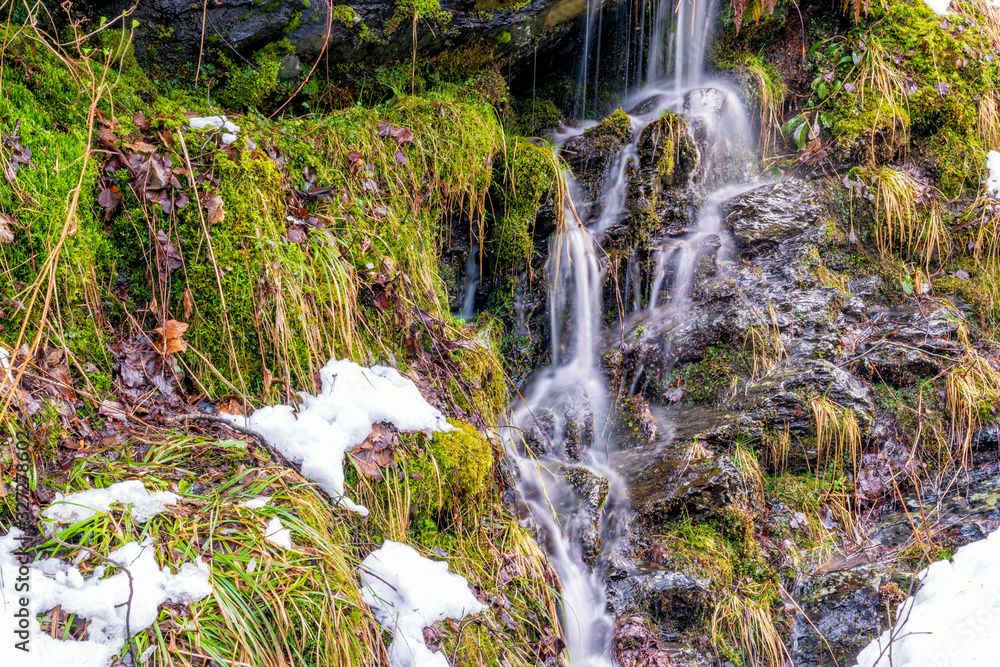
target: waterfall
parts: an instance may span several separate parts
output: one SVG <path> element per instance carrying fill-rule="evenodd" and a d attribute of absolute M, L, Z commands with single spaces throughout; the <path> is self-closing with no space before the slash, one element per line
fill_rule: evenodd
<path fill-rule="evenodd" d="M 720 159 L 725 146 L 748 137 L 746 114 L 738 98 L 721 84 L 704 91 L 703 63 L 715 10 L 715 0 L 660 0 L 652 5 L 647 45 L 647 2 L 630 10 L 625 24 L 639 38 L 635 46 L 635 69 L 631 81 L 647 83 L 626 100 L 642 109 L 630 115 L 634 140 L 623 147 L 609 167 L 596 215 L 586 220 L 577 219 L 579 189 L 567 173 L 568 197 L 564 222 L 550 240 L 546 272 L 551 343 L 551 364 L 537 371 L 513 406 L 502 432 L 516 473 L 520 511 L 546 549 L 560 580 L 562 628 L 571 664 L 592 667 L 610 666 L 614 621 L 609 611 L 602 573 L 609 557 L 616 554 L 619 516 L 627 506 L 627 490 L 607 461 L 616 444 L 612 435 L 610 394 L 601 369 L 602 290 L 604 265 L 597 239 L 620 222 L 626 211 L 629 164 L 638 160 L 638 141 L 643 129 L 668 109 L 684 113 L 700 142 L 699 182 L 710 191 L 691 231 L 662 245 L 658 255 L 648 308 L 642 309 L 642 281 L 636 257 L 630 254 L 624 297 L 637 317 L 657 310 L 659 296 L 670 280 L 672 317 L 676 317 L 690 300 L 691 287 L 701 254 L 721 246 L 721 204 L 747 186 L 717 187 L 723 180 Z M 588 0 L 577 109 L 585 114 L 594 12 L 599 11 L 601 0 Z M 570 475 L 607 480 L 607 498 L 594 516 Z M 624 80 L 628 81 L 631 64 L 626 55 Z M 598 28 L 596 48 L 600 49 L 601 32 Z M 596 84 L 593 108 L 598 107 Z"/>

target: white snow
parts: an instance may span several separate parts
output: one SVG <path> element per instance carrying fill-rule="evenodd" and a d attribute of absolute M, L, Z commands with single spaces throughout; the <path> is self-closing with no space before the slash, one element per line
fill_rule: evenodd
<path fill-rule="evenodd" d="M 990 151 L 987 155 L 986 166 L 989 172 L 989 175 L 986 182 L 987 190 L 987 195 L 992 199 L 1000 199 L 1000 154 L 996 151 Z"/>
<path fill-rule="evenodd" d="M 255 510 L 265 506 L 271 501 L 271 496 L 259 496 L 241 503 L 240 506 Z"/>
<path fill-rule="evenodd" d="M 412 381 L 390 367 L 376 366 L 368 369 L 348 360 L 332 360 L 320 371 L 321 391 L 316 397 L 300 391 L 302 401 L 297 412 L 289 405 L 270 406 L 260 409 L 249 418 L 228 416 L 236 423 L 242 423 L 259 432 L 290 461 L 300 465 L 302 473 L 345 507 L 367 516 L 367 509 L 354 503 L 344 496 L 344 457 L 347 452 L 364 441 L 376 423 L 389 422 L 402 431 L 449 431 L 453 429 L 442 413 L 428 404 Z"/>
<path fill-rule="evenodd" d="M 19 546 L 20 529 L 14 528 L 0 539 L 0 627 L 0 665 L 30 665 L 34 667 L 107 667 L 126 644 L 126 615 L 129 597 L 129 576 L 123 571 L 102 579 L 107 567 L 100 564 L 87 579 L 74 567 L 56 559 L 46 559 L 28 565 L 29 591 L 18 590 L 19 563 L 11 552 Z M 131 632 L 136 635 L 157 620 L 159 606 L 168 600 L 180 603 L 196 602 L 212 593 L 208 566 L 203 561 L 184 563 L 176 575 L 156 565 L 152 540 L 141 543 L 131 542 L 107 555 L 110 559 L 125 566 L 133 576 L 133 591 L 128 622 Z M 48 611 L 59 604 L 64 612 L 90 620 L 89 638 L 85 641 L 55 639 L 42 632 L 34 614 Z M 15 643 L 22 640 L 15 633 L 21 620 L 28 625 L 30 654 L 19 650 Z M 30 611 L 25 618 L 16 618 L 22 596 L 30 600 Z"/>
<path fill-rule="evenodd" d="M 291 535 L 290 530 L 284 527 L 278 518 L 274 517 L 269 521 L 264 531 L 265 540 L 285 549 L 292 549 Z"/>
<path fill-rule="evenodd" d="M 950 13 L 948 10 L 952 0 L 924 0 L 925 4 L 938 15 L 946 15 Z"/>
<path fill-rule="evenodd" d="M 117 502 L 128 507 L 131 514 L 137 522 L 143 523 L 165 510 L 167 505 L 176 503 L 179 497 L 169 492 L 149 492 L 139 479 L 117 483 L 104 489 L 91 489 L 86 491 L 64 495 L 57 493 L 52 505 L 42 512 L 42 517 L 62 523 L 74 523 L 108 511 L 113 503 Z"/>
<path fill-rule="evenodd" d="M 479 612 L 484 608 L 470 591 L 467 581 L 459 575 L 448 572 L 448 563 L 424 558 L 408 545 L 386 540 L 381 548 L 373 552 L 363 561 L 361 575 L 363 587 L 361 592 L 364 600 L 372 609 L 379 623 L 394 634 L 389 650 L 391 667 L 449 667 L 444 654 L 431 652 L 426 646 L 422 629 L 446 618 L 460 619 Z"/>
<path fill-rule="evenodd" d="M 1000 530 L 986 538 L 960 548 L 951 560 L 935 562 L 918 575 L 921 580 L 921 588 L 898 608 L 894 640 L 890 640 L 890 632 L 886 631 L 859 654 L 857 667 L 890 667 L 943 667 L 947 666 L 980 667 L 997 666 L 1000 642 Z M 890 664 L 889 649 L 890 641 L 892 651 Z"/>
<path fill-rule="evenodd" d="M 203 129 L 207 127 L 213 127 L 235 135 L 240 129 L 240 127 L 227 119 L 225 115 L 216 115 L 218 116 L 196 117 L 189 118 L 189 124 L 192 129 Z"/>

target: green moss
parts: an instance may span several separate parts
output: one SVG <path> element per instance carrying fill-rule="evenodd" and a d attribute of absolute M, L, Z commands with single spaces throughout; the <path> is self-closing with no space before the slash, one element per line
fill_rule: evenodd
<path fill-rule="evenodd" d="M 531 256 L 533 245 L 532 232 L 539 209 L 553 187 L 556 176 L 553 156 L 550 150 L 542 148 L 524 139 L 513 139 L 508 141 L 506 154 L 496 165 L 494 179 L 496 184 L 492 192 L 498 210 L 488 229 L 488 243 L 490 254 L 504 266 L 518 272 L 524 268 Z"/>
<path fill-rule="evenodd" d="M 59 309 L 64 327 L 49 344 L 67 347 L 77 361 L 108 361 L 101 328 L 105 324 L 98 295 L 97 273 L 113 260 L 115 252 L 104 235 L 103 221 L 90 197 L 96 188 L 98 159 L 89 152 L 87 117 L 90 100 L 82 88 L 52 54 L 36 42 L 5 33 L 18 58 L 3 60 L 3 85 L 0 95 L 0 133 L 20 136 L 19 144 L 32 153 L 30 164 L 22 164 L 13 180 L 0 187 L 0 211 L 15 216 L 14 243 L 0 243 L 0 333 L 10 346 L 15 343 L 33 294 L 37 297 L 31 310 L 26 335 L 31 336 L 36 330 L 49 281 L 48 272 L 41 270 L 53 249 L 60 248 L 54 266 L 55 289 L 52 306 Z M 74 207 L 74 195 L 79 185 L 79 203 Z M 5 149 L 4 164 L 10 157 L 10 149 Z"/>
<path fill-rule="evenodd" d="M 333 20 L 338 22 L 347 27 L 352 27 L 360 18 L 352 7 L 348 5 L 338 5 L 333 7 Z"/>
<path fill-rule="evenodd" d="M 385 36 L 392 35 L 402 24 L 412 20 L 415 15 L 417 19 L 432 20 L 443 24 L 451 21 L 451 13 L 441 10 L 440 0 L 398 0 L 392 15 L 386 23 L 383 30 Z"/>
<path fill-rule="evenodd" d="M 252 64 L 241 66 L 230 66 L 226 85 L 218 94 L 218 101 L 230 109 L 240 110 L 249 109 L 259 109 L 277 85 L 280 62 L 273 46 L 261 50 L 254 55 Z"/>
<path fill-rule="evenodd" d="M 753 362 L 751 352 L 729 344 L 717 344 L 708 347 L 703 359 L 680 367 L 672 371 L 668 377 L 667 383 L 681 382 L 684 400 L 689 403 L 711 403 L 719 400 L 723 397 L 733 381 L 741 376 L 746 377 L 752 372 Z"/>
<path fill-rule="evenodd" d="M 496 36 L 495 41 L 495 45 L 502 45 L 510 42 L 512 38 L 511 34 L 507 31 L 503 31 Z"/>
<path fill-rule="evenodd" d="M 623 143 L 630 143 L 632 133 L 631 120 L 627 114 L 621 109 L 617 109 L 607 116 L 596 126 L 585 131 L 585 135 L 592 137 L 612 137 Z"/>
<path fill-rule="evenodd" d="M 554 128 L 561 122 L 565 115 L 549 98 L 539 98 L 534 100 L 517 100 L 513 105 L 514 113 L 506 120 L 511 132 L 528 136 L 534 135 L 539 131 Z"/>
<path fill-rule="evenodd" d="M 282 29 L 285 34 L 290 34 L 298 28 L 301 21 L 302 13 L 301 11 L 296 11 L 293 15 L 288 24 Z"/>
<path fill-rule="evenodd" d="M 409 460 L 408 468 L 412 511 L 417 527 L 425 531 L 430 530 L 432 525 L 421 522 L 432 519 L 446 526 L 451 525 L 450 518 L 454 512 L 474 509 L 488 492 L 488 485 L 492 476 L 493 458 L 492 446 L 476 429 L 467 423 L 457 422 L 455 430 L 445 433 L 436 433 L 422 453 Z"/>

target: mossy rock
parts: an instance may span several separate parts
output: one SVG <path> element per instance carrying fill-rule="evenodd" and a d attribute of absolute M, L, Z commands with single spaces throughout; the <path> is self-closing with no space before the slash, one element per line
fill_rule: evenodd
<path fill-rule="evenodd" d="M 493 216 L 487 231 L 487 242 L 489 254 L 501 269 L 517 274 L 526 269 L 534 249 L 533 232 L 537 216 L 545 200 L 554 189 L 557 177 L 554 157 L 550 149 L 544 148 L 524 139 L 515 138 L 508 141 L 506 153 L 498 158 L 494 171 L 494 186 L 491 190 L 492 200 L 494 205 Z"/>
<path fill-rule="evenodd" d="M 644 128 L 638 143 L 638 152 L 640 159 L 640 170 L 654 170 L 649 180 L 655 194 L 659 194 L 666 187 L 686 184 L 690 174 L 697 164 L 697 150 L 689 134 L 687 122 L 676 112 L 668 111 L 655 121 Z"/>
<path fill-rule="evenodd" d="M 465 513 L 470 510 L 474 511 L 488 493 L 494 463 L 493 448 L 489 441 L 471 425 L 463 422 L 454 422 L 455 431 L 436 433 L 428 443 L 423 455 L 410 458 L 406 464 L 410 477 L 411 511 L 418 520 L 426 518 L 434 519 L 445 525 L 450 525 L 449 517 L 455 512 Z"/>
<path fill-rule="evenodd" d="M 623 144 L 631 142 L 632 136 L 631 118 L 620 108 L 607 115 L 597 126 L 587 129 L 583 135 L 591 138 L 606 137 L 610 137 L 616 139 Z"/>

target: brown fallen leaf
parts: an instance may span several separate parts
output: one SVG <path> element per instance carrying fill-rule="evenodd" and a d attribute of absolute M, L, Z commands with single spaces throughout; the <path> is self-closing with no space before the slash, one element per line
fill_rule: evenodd
<path fill-rule="evenodd" d="M 139 139 L 138 141 L 131 143 L 126 143 L 124 146 L 138 153 L 146 154 L 155 152 L 156 148 L 155 146 Z"/>
<path fill-rule="evenodd" d="M 5 213 L 0 213 L 0 243 L 13 243 L 14 239 L 14 234 L 13 227 L 17 226 L 17 220 L 12 215 Z"/>
<path fill-rule="evenodd" d="M 159 276 L 161 280 L 165 281 L 171 273 L 179 268 L 183 265 L 182 259 L 176 247 L 170 240 L 165 231 L 159 230 L 156 234 L 156 262 Z"/>
<path fill-rule="evenodd" d="M 194 307 L 195 303 L 192 291 L 189 287 L 183 294 L 182 301 L 182 305 L 185 318 L 190 319 L 194 311 Z"/>
<path fill-rule="evenodd" d="M 364 441 L 349 453 L 357 469 L 368 478 L 379 480 L 383 478 L 381 469 L 391 467 L 395 465 L 394 453 L 396 444 L 396 429 L 390 425 L 380 424 L 375 424 L 372 431 Z"/>
<path fill-rule="evenodd" d="M 115 420 L 123 422 L 127 421 L 126 411 L 125 407 L 122 403 L 115 401 L 105 400 L 101 402 L 99 409 L 99 413 L 111 420 Z"/>
<path fill-rule="evenodd" d="M 187 343 L 181 338 L 189 327 L 189 324 L 175 320 L 168 320 L 163 327 L 156 327 L 155 332 L 159 335 L 155 344 L 156 349 L 164 356 L 178 352 L 184 352 L 187 348 Z"/>
<path fill-rule="evenodd" d="M 226 213 L 224 207 L 224 202 L 218 194 L 214 193 L 205 197 L 203 201 L 207 214 L 207 220 L 210 225 L 219 223 L 224 220 Z"/>
<path fill-rule="evenodd" d="M 117 211 L 121 201 L 121 195 L 119 189 L 115 184 L 108 188 L 102 188 L 98 196 L 98 203 L 105 211 L 105 220 L 109 220 L 113 214 Z"/>

